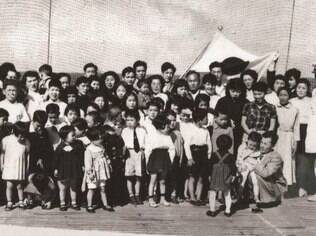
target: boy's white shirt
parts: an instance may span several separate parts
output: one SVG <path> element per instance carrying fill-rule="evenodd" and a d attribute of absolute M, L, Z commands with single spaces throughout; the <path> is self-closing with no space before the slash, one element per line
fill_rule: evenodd
<path fill-rule="evenodd" d="M 9 115 L 8 120 L 8 122 L 12 123 L 16 123 L 17 121 L 28 122 L 30 121 L 29 115 L 28 115 L 24 106 L 22 103 L 14 102 L 12 103 L 10 102 L 6 99 L 4 99 L 4 100 L 0 102 L 0 108 L 2 108 L 8 111 Z"/>

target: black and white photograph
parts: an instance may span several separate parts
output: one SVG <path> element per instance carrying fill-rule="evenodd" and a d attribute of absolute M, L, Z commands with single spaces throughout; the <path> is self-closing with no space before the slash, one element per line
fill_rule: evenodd
<path fill-rule="evenodd" d="M 316 26 L 316 1 L 312 0 L 146 0 L 0 0 L 0 233 L 5 236 L 71 235 L 78 236 L 184 236 L 228 235 L 285 236 L 316 236 Z"/>

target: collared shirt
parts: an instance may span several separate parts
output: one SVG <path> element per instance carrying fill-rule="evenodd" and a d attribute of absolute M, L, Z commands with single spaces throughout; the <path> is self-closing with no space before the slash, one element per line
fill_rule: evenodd
<path fill-rule="evenodd" d="M 212 150 L 212 145 L 209 131 L 205 128 L 201 127 L 196 126 L 198 125 L 193 125 L 190 134 L 191 134 L 189 138 L 188 142 L 185 142 L 185 152 L 187 153 L 191 152 L 190 147 L 192 145 L 202 146 L 207 145 L 208 147 L 208 158 L 212 157 L 211 156 Z M 192 154 L 189 155 L 192 156 Z"/>
<path fill-rule="evenodd" d="M 0 102 L 0 108 L 2 108 L 8 111 L 9 115 L 8 120 L 8 122 L 15 124 L 17 121 L 28 122 L 30 121 L 30 119 L 23 104 L 21 103 L 16 102 L 12 103 L 6 99 Z"/>
<path fill-rule="evenodd" d="M 179 124 L 179 129 L 184 141 L 184 146 L 189 145 L 190 145 L 191 135 L 192 135 L 192 131 L 194 128 L 194 124 L 190 122 L 184 122 L 180 121 Z M 185 152 L 187 159 L 192 159 L 192 156 L 190 151 L 186 151 L 185 149 Z"/>
<path fill-rule="evenodd" d="M 254 102 L 247 103 L 243 108 L 242 115 L 246 117 L 246 123 L 249 129 L 254 129 L 259 131 L 262 130 L 268 130 L 270 126 L 271 119 L 276 119 L 277 117 L 276 110 L 274 105 L 270 104 L 265 101 L 260 107 Z"/>
<path fill-rule="evenodd" d="M 193 94 L 190 90 L 189 93 L 190 97 L 191 96 L 193 100 L 195 100 L 197 96 L 201 93 L 201 90 L 199 89 L 194 93 Z"/>
<path fill-rule="evenodd" d="M 33 115 L 36 110 L 40 110 L 43 109 L 43 97 L 39 93 L 29 90 L 28 93 L 27 97 L 28 101 L 25 107 L 26 107 L 26 110 L 31 120 L 33 117 Z"/>
<path fill-rule="evenodd" d="M 132 129 L 127 127 L 122 130 L 121 136 L 125 144 L 125 147 L 128 149 L 134 149 L 134 129 Z M 141 127 L 137 127 L 136 129 L 136 133 L 139 144 L 139 145 L 141 149 L 145 147 L 145 140 L 146 134 L 147 134 L 145 129 Z"/>

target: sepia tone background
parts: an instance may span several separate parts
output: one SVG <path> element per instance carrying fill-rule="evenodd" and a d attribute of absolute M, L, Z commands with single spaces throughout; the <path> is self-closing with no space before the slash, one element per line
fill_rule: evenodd
<path fill-rule="evenodd" d="M 281 54 L 278 67 L 279 72 L 294 66 L 302 70 L 304 76 L 311 77 L 312 63 L 316 62 L 316 45 L 313 41 L 316 37 L 316 27 L 312 26 L 316 19 L 316 1 L 310 0 L 282 0 L 278 1 L 266 0 L 261 1 L 251 0 L 234 1 L 230 0 L 160 0 L 152 1 L 130 0 L 114 1 L 104 0 L 0 0 L 0 63 L 7 61 L 15 62 L 18 70 L 36 69 L 43 63 L 50 63 L 56 71 L 81 72 L 84 64 L 91 61 L 97 64 L 101 71 L 110 70 L 115 70 L 119 72 L 127 65 L 131 65 L 136 59 L 148 61 L 149 73 L 160 73 L 160 65 L 165 61 L 170 61 L 177 66 L 178 74 L 182 73 L 211 39 L 219 26 L 223 26 L 223 34 L 243 48 L 255 54 L 260 55 L 270 51 L 279 50 Z"/>

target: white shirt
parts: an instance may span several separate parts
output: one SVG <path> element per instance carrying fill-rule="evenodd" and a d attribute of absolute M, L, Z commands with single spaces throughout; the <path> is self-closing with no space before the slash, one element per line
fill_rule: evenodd
<path fill-rule="evenodd" d="M 148 139 L 146 140 L 145 151 L 146 162 L 148 162 L 150 154 L 151 154 L 152 150 L 159 148 L 167 148 L 169 153 L 169 156 L 172 163 L 175 156 L 175 147 L 170 136 L 168 135 L 163 134 L 159 131 L 156 131 L 156 135 L 155 133 L 154 136 L 155 138 Z"/>
<path fill-rule="evenodd" d="M 0 102 L 0 108 L 2 108 L 8 111 L 9 115 L 8 120 L 10 123 L 16 123 L 17 121 L 28 122 L 30 121 L 30 119 L 23 104 L 21 103 L 16 102 L 12 103 L 6 99 Z"/>
<path fill-rule="evenodd" d="M 254 102 L 254 99 L 253 90 L 248 90 L 247 88 L 246 95 L 246 99 L 250 102 Z"/>
<path fill-rule="evenodd" d="M 179 122 L 180 132 L 183 138 L 184 142 L 184 146 L 189 145 L 191 140 L 192 130 L 194 130 L 194 124 L 190 122 L 181 122 L 181 121 Z M 184 151 L 187 157 L 188 160 L 192 159 L 192 157 L 191 152 Z"/>
<path fill-rule="evenodd" d="M 64 117 L 66 115 L 64 115 L 66 107 L 67 107 L 67 104 L 63 102 L 58 100 L 59 101 L 54 102 L 54 101 L 49 100 L 45 102 L 44 102 L 43 106 L 43 110 L 46 110 L 46 106 L 49 104 L 53 104 L 51 103 L 58 105 L 59 107 L 60 113 L 60 117 Z"/>
<path fill-rule="evenodd" d="M 215 91 L 216 91 L 216 95 L 217 93 L 220 97 L 224 97 L 226 94 L 226 84 L 221 84 L 219 87 L 217 84 Z"/>
<path fill-rule="evenodd" d="M 130 149 L 134 149 L 134 129 L 126 127 L 122 131 L 121 136 L 124 141 L 125 145 L 126 148 Z M 136 129 L 136 133 L 140 148 L 145 148 L 145 140 L 146 134 L 147 134 L 145 129 L 141 127 L 137 127 Z"/>
<path fill-rule="evenodd" d="M 201 146 L 206 145 L 208 146 L 208 158 L 210 159 L 212 152 L 212 145 L 210 136 L 209 131 L 205 128 L 198 127 L 197 125 L 194 125 L 194 129 L 193 127 L 191 131 L 191 137 L 190 135 L 189 141 L 184 144 L 185 152 L 187 153 L 191 153 L 191 151 L 190 146 L 193 145 Z M 192 154 L 189 155 L 192 157 Z"/>
<path fill-rule="evenodd" d="M 191 91 L 189 92 L 190 96 L 194 99 L 192 100 L 195 100 L 197 96 L 201 93 L 201 90 L 199 89 L 194 93 L 192 93 Z"/>
<path fill-rule="evenodd" d="M 301 98 L 296 97 L 289 100 L 299 111 L 299 123 L 302 124 L 307 124 L 311 115 L 312 111 L 311 112 L 312 104 L 312 100 L 311 98 L 306 96 L 307 97 Z"/>
<path fill-rule="evenodd" d="M 35 92 L 29 90 L 27 95 L 28 103 L 26 105 L 26 110 L 31 120 L 33 117 L 33 115 L 35 111 L 39 110 L 43 110 L 43 99 L 41 95 L 39 93 Z"/>

